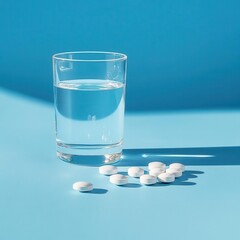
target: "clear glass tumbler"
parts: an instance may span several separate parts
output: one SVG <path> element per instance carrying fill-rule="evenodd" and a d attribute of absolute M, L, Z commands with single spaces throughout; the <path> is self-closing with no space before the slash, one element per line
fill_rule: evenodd
<path fill-rule="evenodd" d="M 124 119 L 126 75 L 126 70 L 127 56 L 121 53 L 88 51 L 82 51 L 80 52 L 72 52 L 60 53 L 53 55 L 54 96 L 55 107 L 56 133 L 57 155 L 60 159 L 74 163 L 89 165 L 94 165 L 114 163 L 120 159 L 122 154 Z"/>

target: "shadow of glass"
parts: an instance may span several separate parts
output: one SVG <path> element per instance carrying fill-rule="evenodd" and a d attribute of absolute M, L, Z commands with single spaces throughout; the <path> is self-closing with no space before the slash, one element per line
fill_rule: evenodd
<path fill-rule="evenodd" d="M 240 165 L 240 147 L 203 147 L 199 148 L 170 148 L 164 149 L 158 148 L 160 149 L 127 149 L 123 150 L 123 155 L 122 160 L 114 164 L 117 166 L 147 166 L 149 162 L 153 161 L 157 161 L 161 160 L 168 165 L 174 162 L 180 162 L 185 165 Z"/>

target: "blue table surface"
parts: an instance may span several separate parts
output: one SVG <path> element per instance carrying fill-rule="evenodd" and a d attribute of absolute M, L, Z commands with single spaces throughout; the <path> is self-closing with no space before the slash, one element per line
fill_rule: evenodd
<path fill-rule="evenodd" d="M 1 151 L 0 160 L 0 240 L 17 239 L 65 239 L 117 239 L 173 239 L 220 239 L 240 239 L 239 225 L 240 217 L 240 110 L 166 112 L 144 113 L 127 113 L 125 120 L 125 133 L 124 158 L 118 165 L 121 172 L 126 172 L 129 166 L 142 166 L 146 169 L 147 163 L 154 160 L 160 160 L 168 164 L 172 162 L 181 162 L 185 164 L 187 170 L 182 178 L 170 185 L 158 184 L 154 186 L 141 186 L 138 179 L 129 178 L 130 183 L 125 187 L 121 187 L 110 184 L 107 176 L 98 175 L 98 168 L 69 164 L 57 159 L 55 153 L 54 118 L 53 106 L 30 98 L 0 89 L 0 147 Z M 79 179 L 92 182 L 95 188 L 92 193 L 80 193 L 72 191 L 72 184 Z"/>

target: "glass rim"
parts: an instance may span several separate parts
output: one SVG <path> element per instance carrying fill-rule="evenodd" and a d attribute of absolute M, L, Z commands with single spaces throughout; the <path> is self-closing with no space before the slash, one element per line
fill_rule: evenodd
<path fill-rule="evenodd" d="M 75 51 L 71 52 L 65 52 L 57 53 L 52 56 L 53 59 L 58 60 L 66 61 L 83 62 L 107 62 L 118 61 L 122 61 L 127 59 L 127 55 L 122 53 L 115 52 L 99 51 Z M 65 54 L 105 54 L 112 55 L 116 55 L 120 56 L 118 58 L 100 59 L 73 59 L 64 57 L 60 57 Z"/>

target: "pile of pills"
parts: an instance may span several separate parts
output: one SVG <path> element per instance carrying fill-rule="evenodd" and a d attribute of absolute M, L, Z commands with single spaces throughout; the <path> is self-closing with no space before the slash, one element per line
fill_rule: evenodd
<path fill-rule="evenodd" d="M 181 177 L 185 170 L 185 166 L 180 163 L 174 163 L 170 164 L 168 168 L 164 163 L 160 162 L 150 162 L 148 165 L 148 173 L 145 173 L 144 169 L 139 167 L 130 167 L 128 170 L 128 175 L 134 178 L 140 178 L 140 183 L 144 185 L 152 185 L 158 182 L 163 183 L 171 183 L 175 181 L 175 178 Z M 111 165 L 105 165 L 100 167 L 99 168 L 99 173 L 103 175 L 110 176 L 109 180 L 112 183 L 119 186 L 128 184 L 128 176 L 118 173 L 118 167 Z M 88 182 L 77 182 L 73 184 L 73 189 L 82 192 L 87 192 L 93 190 L 93 185 Z"/>

